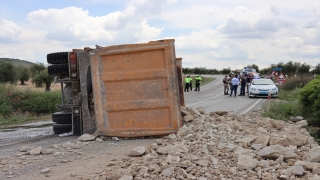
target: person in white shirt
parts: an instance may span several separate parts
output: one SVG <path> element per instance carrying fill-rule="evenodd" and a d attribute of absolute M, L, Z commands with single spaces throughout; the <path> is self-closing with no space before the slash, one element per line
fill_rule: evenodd
<path fill-rule="evenodd" d="M 231 81 L 232 85 L 230 97 L 231 97 L 234 91 L 234 93 L 235 98 L 237 94 L 237 90 L 238 86 L 240 83 L 239 79 L 234 76 Z"/>

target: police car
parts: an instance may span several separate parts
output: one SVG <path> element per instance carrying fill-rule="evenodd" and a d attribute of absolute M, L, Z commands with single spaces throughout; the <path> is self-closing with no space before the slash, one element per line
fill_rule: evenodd
<path fill-rule="evenodd" d="M 269 92 L 271 93 L 271 97 L 278 97 L 278 89 L 275 83 L 270 79 L 264 79 L 260 78 L 262 79 L 253 79 L 249 87 L 249 91 L 248 92 L 249 98 L 256 97 L 267 97 Z"/>

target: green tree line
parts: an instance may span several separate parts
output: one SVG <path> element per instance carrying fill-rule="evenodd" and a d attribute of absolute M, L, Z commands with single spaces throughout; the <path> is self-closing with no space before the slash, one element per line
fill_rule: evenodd
<path fill-rule="evenodd" d="M 258 65 L 254 64 L 245 66 L 242 68 L 251 68 L 256 69 L 257 72 L 264 75 L 273 71 L 273 68 L 282 68 L 282 72 L 289 77 L 298 74 L 312 74 L 312 75 L 316 74 L 320 74 L 320 63 L 313 67 L 305 63 L 303 63 L 290 61 L 286 63 L 280 62 L 276 64 L 271 64 L 270 67 L 260 69 Z M 208 69 L 205 67 L 199 67 L 191 68 L 185 67 L 187 68 L 182 68 L 182 72 L 185 74 L 228 74 L 231 72 L 236 71 L 236 69 L 232 69 L 229 67 L 223 68 L 222 70 L 212 69 Z"/>

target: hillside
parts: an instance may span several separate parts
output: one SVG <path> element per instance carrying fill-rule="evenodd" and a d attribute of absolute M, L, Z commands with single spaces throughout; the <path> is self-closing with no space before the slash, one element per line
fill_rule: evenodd
<path fill-rule="evenodd" d="M 27 67 L 31 67 L 34 63 L 28 61 L 16 59 L 6 58 L 0 58 L 0 61 L 9 62 L 13 64 L 15 66 L 21 65 Z"/>

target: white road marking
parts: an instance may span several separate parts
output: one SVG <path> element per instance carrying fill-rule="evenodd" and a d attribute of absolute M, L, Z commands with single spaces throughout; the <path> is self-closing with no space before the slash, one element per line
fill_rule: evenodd
<path fill-rule="evenodd" d="M 258 100 L 245 110 L 240 114 L 245 114 L 249 112 L 251 110 L 259 103 L 263 100 L 261 99 Z"/>
<path fill-rule="evenodd" d="M 217 97 L 218 96 L 222 95 L 224 93 L 219 93 L 221 94 L 218 94 L 212 97 L 199 102 L 191 104 L 187 107 L 189 107 L 202 103 L 209 100 Z"/>

